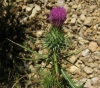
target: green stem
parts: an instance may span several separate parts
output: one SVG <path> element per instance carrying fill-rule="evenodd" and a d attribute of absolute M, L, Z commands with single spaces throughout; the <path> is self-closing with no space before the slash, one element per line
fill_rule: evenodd
<path fill-rule="evenodd" d="M 56 75 L 60 75 L 59 74 L 58 62 L 57 57 L 55 51 L 53 55 L 53 56 L 55 69 Z"/>

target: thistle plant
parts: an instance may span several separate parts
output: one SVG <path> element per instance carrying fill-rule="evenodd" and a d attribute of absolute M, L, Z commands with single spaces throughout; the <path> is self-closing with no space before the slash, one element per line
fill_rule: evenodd
<path fill-rule="evenodd" d="M 68 47 L 69 43 L 69 42 L 65 40 L 69 40 L 68 38 L 66 39 L 65 37 L 65 33 L 64 33 L 62 28 L 63 28 L 62 26 L 64 22 L 66 19 L 67 14 L 66 9 L 65 9 L 62 7 L 56 6 L 58 7 L 53 8 L 50 13 L 49 18 L 49 20 L 51 24 L 51 28 L 50 28 L 49 32 L 47 32 L 46 36 L 45 34 L 44 43 L 45 47 L 49 49 L 50 53 L 51 58 L 52 57 L 51 61 L 53 64 L 54 71 L 52 75 L 53 75 L 53 77 L 55 76 L 59 84 L 59 80 L 60 82 L 62 87 L 61 88 L 66 88 L 66 86 L 64 86 L 63 80 L 67 80 L 66 84 L 67 82 L 68 82 L 70 86 L 71 87 L 69 87 L 67 83 L 67 86 L 68 88 L 72 87 L 71 88 L 82 88 L 82 86 L 80 87 L 75 86 L 74 83 L 62 68 L 61 65 L 60 60 L 59 56 L 60 58 L 60 54 L 61 50 L 62 50 Z M 63 78 L 61 76 L 62 74 Z M 62 79 L 62 83 L 61 81 Z M 61 87 L 57 87 L 59 88 Z"/>
<path fill-rule="evenodd" d="M 44 40 L 45 42 L 45 46 L 49 49 L 51 56 L 52 54 L 53 59 L 53 63 L 55 70 L 56 75 L 59 75 L 60 72 L 59 71 L 58 57 L 61 50 L 65 48 L 66 46 L 64 35 L 62 28 L 62 25 L 65 20 L 66 20 L 66 16 L 67 14 L 65 9 L 61 7 L 55 7 L 55 8 L 51 10 L 49 17 L 49 20 L 52 25 L 49 31 L 45 36 Z"/>

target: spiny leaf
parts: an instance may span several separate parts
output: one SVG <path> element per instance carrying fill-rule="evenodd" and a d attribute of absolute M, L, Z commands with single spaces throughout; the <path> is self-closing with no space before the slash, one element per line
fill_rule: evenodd
<path fill-rule="evenodd" d="M 66 75 L 66 73 L 62 68 L 61 71 L 64 78 L 68 81 L 70 86 L 73 88 L 80 88 L 74 85 L 76 84 L 71 80 L 71 79 L 67 73 Z"/>
<path fill-rule="evenodd" d="M 13 43 L 22 48 L 25 49 L 30 52 L 37 55 L 38 56 L 43 57 L 41 58 L 46 58 L 48 57 L 38 53 L 37 52 L 25 47 L 20 44 L 16 43 L 9 39 L 6 39 Z"/>
<path fill-rule="evenodd" d="M 80 86 L 76 86 L 75 84 L 66 72 L 62 69 L 61 70 L 63 76 L 69 83 L 72 88 L 83 88 L 86 82 L 86 81 Z"/>

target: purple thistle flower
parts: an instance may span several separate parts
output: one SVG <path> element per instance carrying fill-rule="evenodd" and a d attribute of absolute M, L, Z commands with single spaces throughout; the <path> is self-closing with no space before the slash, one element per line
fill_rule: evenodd
<path fill-rule="evenodd" d="M 50 22 L 54 25 L 57 26 L 61 26 L 66 19 L 66 14 L 67 16 L 66 10 L 62 7 L 58 7 L 60 6 L 53 8 L 50 13 L 49 18 Z"/>

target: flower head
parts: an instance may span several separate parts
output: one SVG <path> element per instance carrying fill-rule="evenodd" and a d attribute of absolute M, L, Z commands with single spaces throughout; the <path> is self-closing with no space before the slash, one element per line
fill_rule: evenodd
<path fill-rule="evenodd" d="M 66 14 L 67 16 L 66 10 L 62 7 L 58 7 L 60 6 L 53 8 L 50 13 L 49 18 L 50 22 L 54 25 L 57 26 L 61 26 L 65 20 L 66 18 Z"/>

